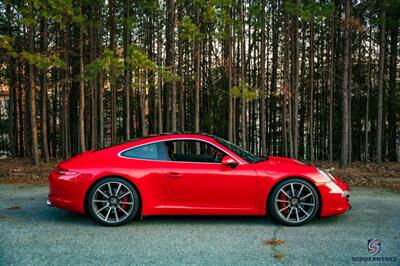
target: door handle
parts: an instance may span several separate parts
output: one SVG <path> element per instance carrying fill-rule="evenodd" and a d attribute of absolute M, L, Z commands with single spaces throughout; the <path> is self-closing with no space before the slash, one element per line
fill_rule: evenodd
<path fill-rule="evenodd" d="M 167 172 L 167 176 L 171 178 L 178 178 L 182 177 L 182 174 L 181 174 L 177 172 Z"/>

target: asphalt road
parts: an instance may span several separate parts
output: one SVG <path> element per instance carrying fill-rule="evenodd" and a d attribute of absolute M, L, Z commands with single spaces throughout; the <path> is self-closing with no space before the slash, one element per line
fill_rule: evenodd
<path fill-rule="evenodd" d="M 135 221 L 125 226 L 114 228 L 99 226 L 88 217 L 59 209 L 47 207 L 45 203 L 47 191 L 46 186 L 18 185 L 0 185 L 0 265 L 79 265 L 83 264 L 112 265 L 156 264 L 161 265 L 286 265 L 325 265 L 364 264 L 375 265 L 375 262 L 357 262 L 351 257 L 372 257 L 367 248 L 368 239 L 377 238 L 381 240 L 381 250 L 377 257 L 396 257 L 397 261 L 378 263 L 400 265 L 400 193 L 384 189 L 354 188 L 351 197 L 353 210 L 341 216 L 319 219 L 300 227 L 287 227 L 276 224 L 271 218 L 263 217 L 148 217 L 141 221 Z"/>

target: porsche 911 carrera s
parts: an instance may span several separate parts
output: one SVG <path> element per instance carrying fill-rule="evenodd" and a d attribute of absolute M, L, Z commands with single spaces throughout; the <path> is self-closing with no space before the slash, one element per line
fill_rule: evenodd
<path fill-rule="evenodd" d="M 144 217 L 154 215 L 238 215 L 259 216 L 270 215 L 284 225 L 300 225 L 310 221 L 317 216 L 321 217 L 337 215 L 345 212 L 350 209 L 349 196 L 349 187 L 338 178 L 323 170 L 289 158 L 269 156 L 257 156 L 228 141 L 213 135 L 203 134 L 173 133 L 146 137 L 103 149 L 85 152 L 59 164 L 49 175 L 49 192 L 47 204 L 72 211 L 90 214 L 99 224 L 115 226 L 124 224 L 137 217 Z"/>

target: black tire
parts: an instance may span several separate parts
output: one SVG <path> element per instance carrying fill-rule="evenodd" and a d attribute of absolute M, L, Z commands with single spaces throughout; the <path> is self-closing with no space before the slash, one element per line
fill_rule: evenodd
<path fill-rule="evenodd" d="M 88 195 L 86 205 L 88 211 L 95 221 L 103 225 L 110 226 L 118 226 L 132 221 L 138 213 L 140 202 L 138 193 L 131 183 L 123 179 L 115 177 L 111 177 L 103 179 L 95 184 L 91 189 Z"/>
<path fill-rule="evenodd" d="M 312 184 L 304 180 L 296 178 L 290 178 L 278 184 L 271 193 L 268 204 L 268 209 L 275 220 L 282 224 L 292 226 L 296 226 L 304 224 L 314 219 L 319 209 L 320 203 L 319 195 Z"/>

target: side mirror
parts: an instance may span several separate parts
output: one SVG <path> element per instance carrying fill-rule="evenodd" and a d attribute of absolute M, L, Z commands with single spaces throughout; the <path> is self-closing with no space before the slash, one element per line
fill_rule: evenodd
<path fill-rule="evenodd" d="M 233 168 L 235 168 L 239 163 L 234 159 L 230 156 L 227 155 L 223 157 L 221 163 L 223 166 L 227 166 Z"/>

